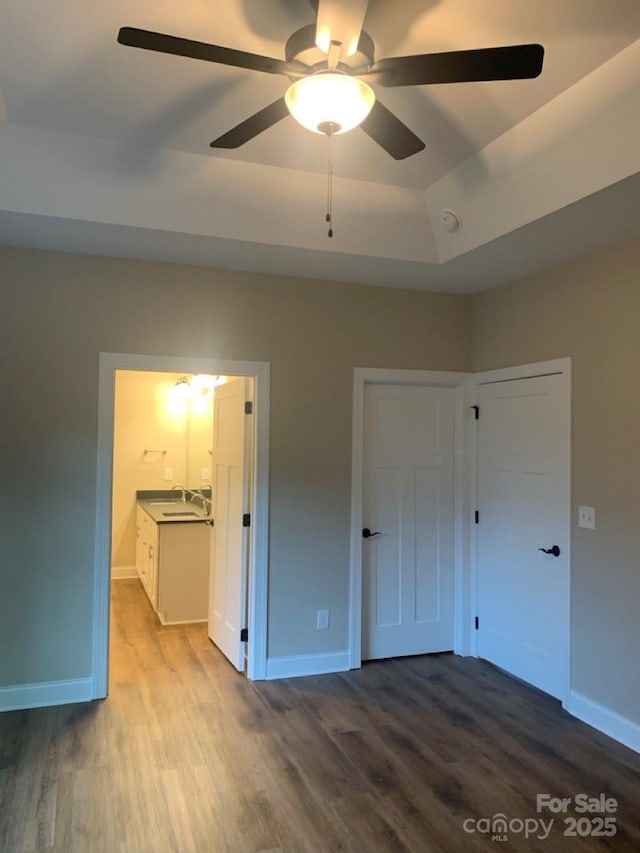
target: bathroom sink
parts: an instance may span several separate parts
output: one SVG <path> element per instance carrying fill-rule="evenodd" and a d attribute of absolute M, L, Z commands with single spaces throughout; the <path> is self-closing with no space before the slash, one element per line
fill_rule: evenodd
<path fill-rule="evenodd" d="M 170 511 L 168 512 L 162 512 L 163 516 L 180 517 L 188 516 L 199 517 L 201 514 L 197 512 L 189 511 Z"/>

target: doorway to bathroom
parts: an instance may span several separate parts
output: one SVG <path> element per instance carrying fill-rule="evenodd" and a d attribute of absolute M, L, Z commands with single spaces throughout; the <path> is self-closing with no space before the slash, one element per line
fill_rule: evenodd
<path fill-rule="evenodd" d="M 266 664 L 266 593 L 268 533 L 268 437 L 269 365 L 262 363 L 102 353 L 100 360 L 94 625 L 95 698 L 107 696 L 110 579 L 133 578 L 134 596 L 144 591 L 155 612 L 156 624 L 202 623 L 202 628 L 234 666 L 252 679 L 263 678 Z"/>

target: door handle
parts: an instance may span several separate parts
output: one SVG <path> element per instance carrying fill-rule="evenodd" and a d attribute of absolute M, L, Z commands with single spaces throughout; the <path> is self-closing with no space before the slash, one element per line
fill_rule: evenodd
<path fill-rule="evenodd" d="M 561 552 L 559 546 L 555 545 L 548 549 L 544 548 L 539 548 L 538 550 L 546 554 L 556 557 L 560 556 Z"/>
<path fill-rule="evenodd" d="M 362 530 L 362 534 L 363 538 L 371 538 L 378 535 L 382 535 L 380 531 L 372 532 L 369 528 L 365 528 Z"/>

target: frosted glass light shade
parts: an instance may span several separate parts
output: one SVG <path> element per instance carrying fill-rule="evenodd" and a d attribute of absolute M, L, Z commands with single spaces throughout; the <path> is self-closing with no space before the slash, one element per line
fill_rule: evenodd
<path fill-rule="evenodd" d="M 292 116 L 304 127 L 316 133 L 325 133 L 321 126 L 333 125 L 332 133 L 337 134 L 346 132 L 356 127 L 367 117 L 375 102 L 375 93 L 363 80 L 337 72 L 322 72 L 294 82 L 285 93 L 285 101 Z"/>

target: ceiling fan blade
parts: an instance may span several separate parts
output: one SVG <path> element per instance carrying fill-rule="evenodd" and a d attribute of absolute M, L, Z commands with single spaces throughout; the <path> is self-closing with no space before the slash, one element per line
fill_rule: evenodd
<path fill-rule="evenodd" d="M 210 143 L 210 147 L 215 148 L 233 149 L 241 146 L 289 115 L 289 111 L 283 97 L 274 102 L 253 115 L 220 137 Z"/>
<path fill-rule="evenodd" d="M 402 160 L 425 149 L 425 143 L 415 134 L 377 99 L 370 113 L 360 126 L 367 134 L 396 160 Z"/>
<path fill-rule="evenodd" d="M 130 27 L 122 27 L 118 35 L 118 43 L 125 45 L 175 55 L 273 74 L 299 75 L 306 73 L 307 69 L 302 63 L 288 62 L 273 58 L 173 36 Z"/>
<path fill-rule="evenodd" d="M 320 50 L 328 54 L 332 42 L 338 42 L 343 46 L 342 53 L 343 58 L 351 56 L 357 51 L 358 45 L 366 14 L 368 4 L 368 0 L 319 0 L 317 5 L 316 44 Z"/>
<path fill-rule="evenodd" d="M 382 59 L 373 66 L 372 74 L 381 85 L 389 87 L 445 83 L 535 78 L 542 72 L 544 48 L 537 44 L 528 44 L 471 50 L 466 50 Z"/>

